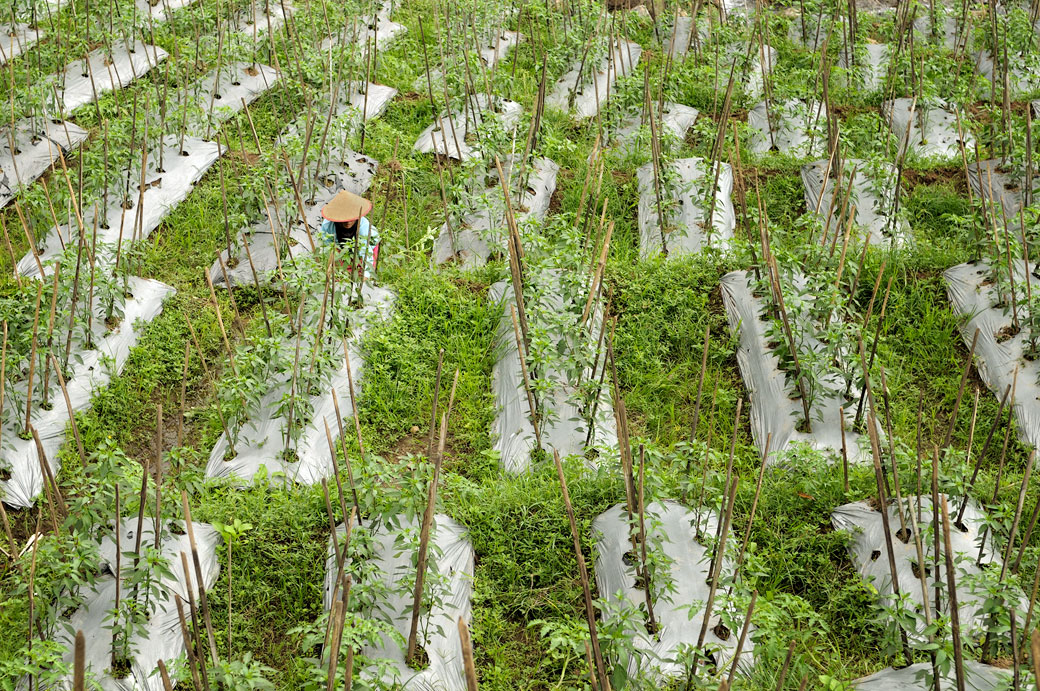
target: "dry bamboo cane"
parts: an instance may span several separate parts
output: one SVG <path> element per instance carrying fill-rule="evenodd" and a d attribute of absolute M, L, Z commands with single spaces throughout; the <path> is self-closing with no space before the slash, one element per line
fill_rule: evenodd
<path fill-rule="evenodd" d="M 461 644 L 463 661 L 467 687 L 467 691 L 478 691 L 478 684 L 469 629 L 464 619 L 460 616 L 457 623 Z"/>
<path fill-rule="evenodd" d="M 733 683 L 738 666 L 739 659 L 743 649 L 749 629 L 758 594 L 757 589 L 752 591 L 750 602 L 742 626 L 741 631 L 728 676 L 726 680 L 727 685 Z"/>
<path fill-rule="evenodd" d="M 974 333 L 972 342 L 966 362 L 959 387 L 959 391 L 955 400 L 953 409 L 951 413 L 950 420 L 942 445 L 943 450 L 949 446 L 956 421 L 958 410 L 971 368 L 976 345 L 978 340 L 979 330 L 977 327 Z"/>
<path fill-rule="evenodd" d="M 412 601 L 411 620 L 405 659 L 408 664 L 413 664 L 417 643 L 418 626 L 426 573 L 428 545 L 433 522 L 436 499 L 437 487 L 446 439 L 448 415 L 442 414 L 438 452 L 434 460 L 433 472 L 429 485 L 427 496 L 427 502 L 420 534 L 420 542 L 417 560 L 417 569 Z"/>
<path fill-rule="evenodd" d="M 645 446 L 640 444 L 640 458 L 637 502 L 638 520 L 638 539 L 640 550 L 645 602 L 647 609 L 647 620 L 648 632 L 652 635 L 656 633 L 658 629 L 653 607 L 653 587 L 647 562 L 645 511 Z"/>
<path fill-rule="evenodd" d="M 444 350 L 442 347 L 439 351 L 431 412 L 431 420 L 427 446 L 428 450 L 427 455 L 428 460 L 433 458 L 435 437 L 437 426 L 437 412 L 439 400 L 440 384 L 443 366 Z"/>
<path fill-rule="evenodd" d="M 192 555 L 202 612 L 205 624 L 212 660 L 215 665 L 219 662 L 208 601 L 203 581 L 201 563 L 195 538 L 189 505 L 186 491 L 182 490 L 181 496 L 182 500 L 182 509 Z"/>
<path fill-rule="evenodd" d="M 889 576 L 894 597 L 898 600 L 900 596 L 900 589 L 888 513 L 888 503 L 885 490 L 886 484 L 880 458 L 880 450 L 877 432 L 877 424 L 872 408 L 868 413 L 867 425 L 875 471 L 875 476 L 878 495 L 879 512 L 881 513 L 889 570 Z M 911 659 L 909 647 L 905 631 L 899 626 L 903 652 L 907 660 Z"/>
<path fill-rule="evenodd" d="M 785 659 L 784 663 L 781 669 L 780 674 L 774 691 L 781 691 L 792 661 L 797 640 L 791 639 Z"/>
<path fill-rule="evenodd" d="M 333 604 L 330 621 L 333 622 L 330 651 L 329 656 L 327 680 L 327 690 L 331 691 L 335 688 L 336 674 L 338 667 L 338 662 L 344 624 L 345 613 L 343 600 L 337 599 Z"/>
<path fill-rule="evenodd" d="M 949 602 L 949 612 L 953 642 L 956 679 L 958 691 L 966 691 L 966 678 L 964 669 L 963 652 L 961 641 L 960 623 L 954 558 L 950 534 L 950 523 L 946 498 L 944 495 L 941 499 L 942 527 Z"/>
<path fill-rule="evenodd" d="M 188 597 L 189 613 L 191 617 L 194 646 L 194 654 L 189 643 L 188 648 L 189 657 L 193 656 L 197 659 L 205 649 L 202 640 L 201 627 L 201 618 L 195 596 L 195 591 L 192 584 L 193 579 L 189 565 L 187 554 L 182 550 L 180 554 L 182 569 L 185 579 L 186 590 Z M 202 684 L 205 688 L 209 688 L 207 665 L 203 663 L 199 665 L 202 678 Z"/>
<path fill-rule="evenodd" d="M 85 691 L 85 638 L 82 630 L 77 630 L 75 635 L 74 652 L 73 687 L 74 691 Z"/>
<path fill-rule="evenodd" d="M 716 576 L 709 579 L 711 583 L 702 618 L 701 626 L 696 647 L 698 651 L 702 649 L 709 625 L 719 580 L 718 575 L 721 574 L 721 570 L 725 556 L 725 546 L 732 518 L 736 495 L 736 491 L 739 484 L 739 476 L 734 476 L 729 491 L 727 500 L 724 520 L 718 542 L 718 547 L 715 559 L 715 567 L 710 570 Z M 699 656 L 694 658 L 693 669 L 695 673 Z"/>
<path fill-rule="evenodd" d="M 157 664 L 163 685 L 164 691 L 175 691 L 165 663 L 162 659 L 158 659 Z"/>
<path fill-rule="evenodd" d="M 196 655 L 192 650 L 191 640 L 188 631 L 188 625 L 184 615 L 183 602 L 178 593 L 174 593 L 174 597 L 181 629 L 183 641 L 185 648 L 190 671 L 192 676 L 194 689 L 198 690 L 203 688 L 202 682 L 199 676 L 199 666 L 196 660 Z"/>
<path fill-rule="evenodd" d="M 981 451 L 977 457 L 973 469 L 972 474 L 965 490 L 965 495 L 958 510 L 954 523 L 955 526 L 960 527 L 967 504 L 968 497 L 973 486 L 977 478 L 981 465 L 992 440 L 995 432 L 999 426 L 1000 421 L 1011 390 L 1010 383 L 1006 388 L 999 405 L 997 414 L 994 419 L 986 438 Z"/>
<path fill-rule="evenodd" d="M 598 680 L 601 691 L 610 691 L 611 687 L 602 654 L 596 629 L 596 617 L 588 574 L 581 546 L 580 537 L 561 462 L 558 451 L 554 451 L 554 461 L 570 526 L 574 549 L 583 590 L 585 610 L 588 625 L 593 656 Z"/>
<path fill-rule="evenodd" d="M 691 443 L 695 440 L 699 422 L 701 404 L 703 389 L 704 377 L 705 377 L 710 339 L 710 325 L 706 325 L 699 378 L 698 383 L 695 406 L 691 428 L 690 439 Z"/>
<path fill-rule="evenodd" d="M 526 354 L 523 347 L 523 342 L 520 333 L 516 313 L 515 305 L 511 305 L 511 317 L 514 328 L 514 332 L 525 390 L 528 402 L 530 417 L 538 449 L 542 448 L 539 419 L 538 418 L 536 401 L 533 394 L 526 362 Z"/>
<path fill-rule="evenodd" d="M 72 429 L 74 438 L 81 461 L 82 466 L 85 468 L 87 464 L 87 459 L 80 434 L 78 426 L 75 419 L 74 411 L 67 388 L 65 380 L 57 361 L 52 352 L 50 356 L 63 396 L 69 416 L 70 425 Z M 0 413 L 2 413 L 2 391 L 3 385 L 0 383 Z M 2 370 L 2 364 L 0 364 L 0 370 Z M 0 372 L 0 378 L 2 378 L 2 372 Z"/>

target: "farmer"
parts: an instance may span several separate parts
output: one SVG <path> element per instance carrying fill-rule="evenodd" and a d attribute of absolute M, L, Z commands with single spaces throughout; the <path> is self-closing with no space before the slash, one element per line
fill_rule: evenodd
<path fill-rule="evenodd" d="M 372 202 L 346 190 L 341 190 L 322 209 L 323 220 L 321 231 L 327 242 L 336 244 L 339 250 L 348 252 L 350 257 L 354 258 L 354 266 L 361 266 L 361 261 L 357 257 L 364 257 L 364 265 L 365 279 L 370 278 L 377 262 L 380 239 L 378 232 L 365 217 L 373 208 Z"/>

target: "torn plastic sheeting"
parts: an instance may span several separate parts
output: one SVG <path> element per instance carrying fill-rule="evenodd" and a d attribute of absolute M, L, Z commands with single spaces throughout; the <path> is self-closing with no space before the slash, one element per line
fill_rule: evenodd
<path fill-rule="evenodd" d="M 295 446 L 297 461 L 288 461 L 283 458 L 284 440 L 288 420 L 277 412 L 291 385 L 291 372 L 278 373 L 269 383 L 270 388 L 248 421 L 243 423 L 234 447 L 234 455 L 225 460 L 231 448 L 227 434 L 221 434 L 209 457 L 205 475 L 214 478 L 235 478 L 248 483 L 263 465 L 270 475 L 281 473 L 287 481 L 308 485 L 314 484 L 333 475 L 334 458 L 329 448 L 324 426 L 327 421 L 335 439 L 339 436 L 332 390 L 336 392 L 341 411 L 349 420 L 352 404 L 347 367 L 345 360 L 318 394 L 309 397 L 312 414 Z M 365 362 L 360 349 L 361 340 L 373 320 L 388 318 L 395 296 L 389 291 L 366 282 L 363 288 L 364 306 L 352 315 L 354 329 L 347 342 L 355 391 L 360 395 Z"/>
<path fill-rule="evenodd" d="M 17 23 L 13 24 L 0 24 L 0 65 L 4 65 L 31 48 L 43 38 L 45 34 L 37 28 L 33 28 L 29 24 Z"/>
<path fill-rule="evenodd" d="M 327 103 L 315 107 L 314 112 L 299 117 L 287 126 L 279 135 L 280 141 L 285 142 L 295 139 L 305 139 L 309 119 L 312 127 L 312 145 L 325 136 L 326 124 L 330 111 L 333 121 L 348 113 L 353 113 L 360 125 L 360 115 L 364 110 L 366 122 L 380 117 L 398 92 L 395 88 L 370 82 L 345 81 L 340 85 L 335 104 L 331 106 Z M 333 138 L 337 130 L 335 122 L 330 122 L 327 137 Z"/>
<path fill-rule="evenodd" d="M 896 136 L 900 152 L 905 145 L 919 156 L 949 158 L 960 156 L 961 149 L 957 118 L 955 114 L 946 109 L 944 102 L 931 107 L 917 102 L 913 110 L 913 119 L 911 123 L 911 107 L 916 99 L 899 98 L 882 104 L 882 114 Z M 973 151 L 974 137 L 970 131 L 964 131 L 963 145 L 966 151 Z M 907 129 L 909 125 L 910 129 L 909 139 L 907 143 Z"/>
<path fill-rule="evenodd" d="M 161 312 L 164 299 L 175 292 L 173 288 L 157 281 L 131 277 L 128 285 L 132 296 L 125 301 L 122 321 L 115 329 L 95 336 L 95 349 L 81 352 L 69 360 L 70 374 L 65 384 L 73 413 L 87 409 L 94 393 L 108 385 L 113 374 L 121 372 L 133 347 L 137 344 L 141 331 L 140 324 L 154 319 Z M 23 440 L 16 429 L 4 429 L 5 448 L 0 449 L 0 466 L 9 468 L 12 477 L 5 482 L 0 482 L 0 493 L 5 504 L 18 508 L 29 508 L 43 489 L 44 480 L 34 439 Z M 31 424 L 36 428 L 52 473 L 56 477 L 60 469 L 58 452 L 66 440 L 65 428 L 71 414 L 56 381 L 52 380 L 52 408 L 48 411 L 37 405 L 32 410 Z M 100 308 L 100 300 L 96 300 L 95 324 L 104 324 L 104 312 Z"/>
<path fill-rule="evenodd" d="M 1025 66 L 1015 63 L 1024 61 L 1023 55 L 1008 55 L 1010 67 L 1007 71 L 1007 75 L 1009 86 L 1008 91 L 1013 96 L 1018 96 L 1035 92 L 1040 88 L 1040 74 Z M 975 55 L 975 72 L 992 84 L 996 78 L 997 90 L 1001 91 L 1003 69 L 997 71 L 992 55 L 983 51 L 977 51 Z"/>
<path fill-rule="evenodd" d="M 973 500 L 968 501 L 962 523 L 966 530 L 962 531 L 952 522 L 960 506 L 960 498 L 947 497 L 951 521 L 950 538 L 954 557 L 959 617 L 963 635 L 973 638 L 982 634 L 986 627 L 985 596 L 973 591 L 970 581 L 982 574 L 984 566 L 1000 563 L 1000 555 L 995 551 L 992 530 L 988 531 L 981 559 L 979 554 L 986 517 Z M 883 605 L 892 607 L 894 600 L 882 515 L 863 500 L 840 506 L 832 512 L 831 521 L 834 529 L 850 532 L 849 550 L 861 578 L 874 586 Z M 918 570 L 916 542 L 911 534 L 905 542 L 900 537 L 901 524 L 895 500 L 887 508 L 899 592 L 919 614 L 924 613 L 920 576 L 914 573 Z M 912 532 L 911 511 L 916 515 L 921 541 L 930 607 L 935 608 L 934 595 L 937 581 L 946 584 L 945 547 L 940 555 L 940 574 L 933 570 L 932 505 L 930 496 L 903 498 L 903 518 L 907 531 Z M 924 639 L 924 617 L 916 620 L 916 631 L 907 633 L 919 641 Z M 939 612 L 949 615 L 949 600 L 944 595 Z"/>
<path fill-rule="evenodd" d="M 880 90 L 884 84 L 890 61 L 890 46 L 886 44 L 867 43 L 867 44 L 855 47 L 857 51 L 862 50 L 862 55 L 857 54 L 857 58 L 851 66 L 847 51 L 842 50 L 839 60 L 840 67 L 853 73 L 852 81 L 866 92 L 874 92 Z"/>
<path fill-rule="evenodd" d="M 764 75 L 771 74 L 776 65 L 779 58 L 778 52 L 768 44 L 763 48 L 756 49 L 754 55 L 747 65 L 744 90 L 747 97 L 752 100 L 760 100 L 764 94 Z"/>
<path fill-rule="evenodd" d="M 673 102 L 666 102 L 658 114 L 662 134 L 672 138 L 672 144 L 677 145 L 681 144 L 685 138 L 686 134 L 695 121 L 698 114 L 697 109 Z M 649 126 L 644 126 L 642 114 L 638 114 L 626 119 L 615 133 L 612 139 L 624 150 L 633 151 L 640 142 L 642 131 L 649 137 Z"/>
<path fill-rule="evenodd" d="M 640 236 L 640 254 L 644 259 L 663 252 L 671 256 L 680 256 L 697 253 L 704 247 L 726 243 L 732 239 L 735 226 L 735 212 L 731 198 L 733 179 L 731 165 L 719 162 L 715 207 L 712 211 L 710 229 L 705 227 L 705 211 L 710 199 L 709 187 L 715 180 L 715 166 L 708 172 L 704 159 L 697 157 L 674 160 L 667 165 L 678 179 L 676 190 L 670 194 L 664 180 L 661 181 L 664 213 L 669 219 L 669 230 L 662 236 L 654 179 L 653 162 L 641 166 L 637 171 L 639 192 L 638 221 Z"/>
<path fill-rule="evenodd" d="M 16 122 L 13 131 L 9 125 L 0 130 L 0 208 L 6 206 L 14 197 L 20 188 L 36 180 L 58 159 L 60 151 L 66 152 L 78 146 L 88 138 L 87 131 L 70 122 L 57 121 L 46 118 L 27 118 Z"/>
<path fill-rule="evenodd" d="M 506 230 L 505 210 L 502 201 L 501 187 L 496 171 L 490 171 L 488 177 L 494 180 L 485 192 L 487 204 L 463 217 L 462 227 L 449 227 L 447 223 L 443 225 L 434 245 L 433 256 L 438 266 L 454 259 L 464 268 L 473 268 L 485 265 L 494 250 L 503 250 L 505 246 Z M 515 217 L 522 235 L 526 222 L 544 220 L 555 188 L 559 166 L 548 158 L 535 159 L 528 170 L 528 180 L 518 203 L 514 195 L 512 199 Z M 509 156 L 502 163 L 503 173 L 508 179 L 512 172 L 513 157 Z"/>
<path fill-rule="evenodd" d="M 940 684 L 933 684 L 931 680 L 932 672 L 930 663 L 918 663 L 899 669 L 887 668 L 869 676 L 854 680 L 851 685 L 858 691 L 930 691 L 935 688 L 952 689 L 957 688 L 955 669 L 950 665 L 945 673 L 940 671 Z M 983 664 L 966 658 L 964 662 L 966 691 L 1002 691 L 1008 688 L 1012 678 L 1008 670 Z"/>
<path fill-rule="evenodd" d="M 492 424 L 491 436 L 495 439 L 493 448 L 499 452 L 501 462 L 508 473 L 517 474 L 528 471 L 530 464 L 530 454 L 537 446 L 516 341 L 511 307 L 516 303 L 509 282 L 503 281 L 491 285 L 488 300 L 502 305 L 503 310 L 496 338 L 497 358 L 492 371 L 493 388 L 496 402 L 496 414 Z M 585 455 L 588 423 L 575 399 L 576 393 L 565 373 L 551 369 L 542 374 L 542 379 L 552 381 L 556 385 L 538 401 L 541 418 L 540 431 L 543 449 L 558 451 L 561 456 Z M 605 384 L 601 390 L 590 448 L 616 449 L 616 426 L 609 386 Z M 549 336 L 557 345 L 557 349 L 572 349 L 576 347 L 572 339 L 565 335 L 552 332 Z M 557 293 L 549 293 L 547 309 L 564 310 L 563 298 Z M 590 331 L 598 336 L 603 318 L 602 311 L 597 309 L 590 319 L 593 325 Z M 558 272 L 549 271 L 530 279 L 559 281 Z M 586 346 L 594 349 L 598 344 L 593 342 Z M 536 373 L 529 371 L 529 377 L 534 377 Z M 586 382 L 590 373 L 585 372 Z"/>
<path fill-rule="evenodd" d="M 625 76 L 632 72 L 638 64 L 642 53 L 642 47 L 637 43 L 627 40 L 623 42 L 611 42 L 609 54 L 604 57 L 591 75 L 592 66 L 586 64 L 583 69 L 583 74 L 579 75 L 580 61 L 561 77 L 545 100 L 546 106 L 571 113 L 580 119 L 585 119 L 596 115 L 612 93 L 614 84 L 619 77 Z M 584 84 L 577 84 L 579 76 L 583 78 Z M 569 102 L 574 91 L 573 106 Z"/>
<path fill-rule="evenodd" d="M 467 160 L 481 156 L 481 152 L 470 144 L 470 134 L 474 138 L 479 137 L 478 131 L 488 118 L 489 111 L 487 94 L 479 93 L 467 97 L 467 103 L 449 117 L 447 112 L 442 113 L 439 120 L 427 127 L 420 135 L 412 149 L 418 153 L 436 153 L 460 160 Z M 512 130 L 519 120 L 523 112 L 523 108 L 519 103 L 495 96 L 492 100 L 493 108 L 491 114 L 505 131 Z"/>
<path fill-rule="evenodd" d="M 673 501 L 654 502 L 645 507 L 648 550 L 658 551 L 653 609 L 658 629 L 654 637 L 642 626 L 628 632 L 634 645 L 645 658 L 643 669 L 648 667 L 661 677 L 681 677 L 688 669 L 679 659 L 682 648 L 695 648 L 703 622 L 704 604 L 709 596 L 710 587 L 707 583 L 713 552 L 698 539 L 698 527 L 702 539 L 708 536 L 713 540 L 718 526 L 718 515 L 706 510 L 700 515 Z M 592 532 L 596 545 L 595 579 L 598 592 L 618 607 L 645 608 L 645 590 L 637 585 L 638 555 L 633 559 L 629 517 L 623 504 L 616 504 L 593 520 Z M 724 640 L 717 635 L 715 626 L 709 626 L 704 641 L 705 647 L 715 648 L 716 666 L 724 669 L 735 652 L 740 631 L 732 631 Z M 746 641 L 738 667 L 743 672 L 750 671 L 753 643 L 750 635 Z M 722 581 L 733 577 L 733 559 L 723 558 Z M 718 601 L 709 623 L 721 624 Z M 634 670 L 637 664 L 634 659 L 630 664 Z"/>
<path fill-rule="evenodd" d="M 426 595 L 434 594 L 434 605 L 420 614 L 417 642 L 426 653 L 429 663 L 422 671 L 414 671 L 405 662 L 405 650 L 396 639 L 383 633 L 380 646 L 363 646 L 361 654 L 370 659 L 389 662 L 389 669 L 380 679 L 394 688 L 410 691 L 466 691 L 461 642 L 457 624 L 460 617 L 468 626 L 472 619 L 472 597 L 474 570 L 474 552 L 464 528 L 445 514 L 435 514 L 431 532 L 428 573 L 424 589 Z M 411 586 L 401 587 L 415 580 L 415 551 L 401 545 L 417 545 L 421 519 L 402 518 L 379 521 L 372 529 L 375 570 L 384 584 L 386 596 L 375 607 L 373 619 L 391 624 L 403 640 L 407 640 L 410 630 L 412 603 Z M 324 608 L 331 612 L 337 570 L 335 548 L 330 537 L 324 584 Z M 380 673 L 376 668 L 361 671 L 361 676 L 370 678 Z M 337 535 L 342 535 L 346 530 L 342 524 L 337 527 Z"/>
<path fill-rule="evenodd" d="M 96 240 L 99 261 L 113 261 L 117 244 L 146 239 L 150 234 L 177 205 L 184 200 L 201 177 L 217 159 L 219 154 L 217 144 L 194 138 L 184 138 L 184 156 L 181 152 L 181 138 L 172 134 L 164 137 L 163 172 L 159 172 L 159 154 L 153 151 L 148 158 L 148 173 L 144 179 L 144 194 L 140 192 L 141 176 L 139 171 L 133 174 L 126 209 L 121 199 L 122 182 L 109 190 L 109 210 L 98 222 Z M 74 221 L 51 229 L 38 252 L 41 262 L 45 265 L 60 255 L 66 245 L 75 243 L 79 237 L 79 225 Z M 21 276 L 39 277 L 39 268 L 31 251 L 19 261 L 17 268 Z M 83 212 L 83 223 L 88 233 L 92 233 L 95 212 L 91 209 Z M 92 244 L 96 241 L 92 237 L 88 239 Z"/>
<path fill-rule="evenodd" d="M 280 79 L 280 72 L 275 68 L 258 63 L 236 62 L 224 66 L 213 70 L 193 86 L 195 106 L 202 114 L 201 120 L 188 127 L 189 131 L 198 136 L 209 136 L 211 128 L 231 118 L 273 86 Z"/>
<path fill-rule="evenodd" d="M 802 432 L 797 429 L 804 416 L 803 406 L 796 398 L 797 387 L 779 367 L 779 359 L 768 346 L 767 328 L 769 313 L 764 301 L 752 294 L 752 272 L 736 271 L 724 276 L 721 281 L 721 292 L 731 332 L 739 338 L 737 357 L 739 368 L 751 402 L 750 420 L 753 437 L 760 452 L 764 452 L 767 438 L 771 435 L 770 454 L 779 453 L 795 442 L 802 442 L 814 448 L 841 456 L 842 451 L 841 430 L 841 408 L 845 411 L 845 434 L 847 455 L 851 463 L 869 463 L 872 458 L 867 434 L 856 434 L 852 428 L 860 391 L 851 391 L 846 399 L 844 380 L 833 370 L 820 379 L 820 389 L 810 413 L 812 418 L 811 432 Z M 805 335 L 803 344 L 816 349 L 822 346 L 813 335 Z M 865 416 L 868 404 L 864 402 Z"/>
<path fill-rule="evenodd" d="M 281 251 L 283 263 L 300 257 L 312 251 L 312 239 L 315 246 L 321 242 L 319 233 L 323 220 L 321 209 L 340 190 L 345 189 L 361 196 L 368 190 L 378 167 L 378 162 L 369 157 L 350 151 L 345 161 L 340 161 L 339 148 L 332 148 L 326 152 L 332 160 L 313 164 L 307 167 L 311 173 L 301 190 L 306 218 L 306 228 L 299 220 L 299 209 L 294 199 L 278 208 L 279 217 L 274 219 L 278 238 L 274 237 L 270 218 L 265 218 L 246 229 L 240 234 L 234 250 L 234 260 L 230 261 L 227 249 L 221 251 L 219 260 L 215 260 L 210 269 L 210 274 L 215 285 L 224 283 L 224 269 L 219 265 L 222 259 L 232 286 L 254 285 L 254 270 L 257 282 L 262 285 L 269 282 L 278 269 L 278 257 L 275 252 L 276 246 Z M 312 172 L 320 165 L 322 171 L 315 180 Z M 268 208 L 274 216 L 273 204 Z M 249 244 L 248 253 L 244 245 Z"/>
<path fill-rule="evenodd" d="M 872 175 L 868 175 L 868 166 L 875 164 L 855 159 L 848 159 L 843 162 L 844 167 L 838 198 L 833 205 L 833 217 L 829 220 L 832 226 L 840 214 L 840 204 L 849 187 L 848 176 L 855 167 L 855 175 L 849 197 L 849 206 L 855 205 L 855 223 L 866 231 L 871 243 L 884 244 L 891 242 L 898 246 L 909 236 L 909 229 L 902 219 L 892 219 L 895 202 L 895 184 L 876 183 Z M 801 175 L 808 209 L 816 213 L 822 223 L 828 224 L 828 214 L 832 209 L 832 198 L 835 192 L 835 177 L 832 169 L 824 181 L 824 173 L 828 168 L 828 159 L 822 159 L 801 167 Z M 876 165 L 881 166 L 885 177 L 895 181 L 895 166 L 882 161 Z"/>
<path fill-rule="evenodd" d="M 248 8 L 241 13 L 236 32 L 248 37 L 259 36 L 271 30 L 276 30 L 285 24 L 287 18 L 295 12 L 295 8 L 291 4 L 268 0 L 263 3 L 253 0 Z"/>
<path fill-rule="evenodd" d="M 989 284 L 990 270 L 986 261 L 973 264 L 959 264 L 944 272 L 948 294 L 954 313 L 965 320 L 960 327 L 962 338 L 970 349 L 977 328 L 978 338 L 975 348 L 976 367 L 980 376 L 987 386 L 998 398 L 1002 398 L 1007 387 L 1011 385 L 1014 396 L 1011 406 L 1018 421 L 1017 430 L 1022 442 L 1034 448 L 1040 445 L 1040 360 L 1026 360 L 1025 355 L 1030 329 L 1025 328 L 1015 335 L 1005 338 L 1001 335 L 1012 329 L 1012 315 L 1003 308 L 995 306 L 1002 303 L 994 284 Z M 1025 266 L 1019 258 L 1013 264 L 1015 271 L 1015 284 L 1021 287 L 1025 284 Z M 1039 281 L 1035 263 L 1030 265 L 1033 281 Z"/>
<path fill-rule="evenodd" d="M 759 102 L 748 114 L 748 124 L 751 131 L 749 149 L 754 154 L 764 154 L 772 150 L 799 157 L 808 157 L 822 154 L 826 147 L 827 108 L 822 102 L 811 101 L 807 103 L 795 98 L 784 102 L 773 100 L 768 109 L 766 101 Z"/>
<path fill-rule="evenodd" d="M 124 41 L 120 41 L 113 46 L 110 61 L 108 51 L 104 48 L 95 49 L 86 58 L 70 63 L 63 74 L 51 78 L 55 83 L 58 101 L 52 104 L 56 113 L 68 113 L 84 105 L 91 103 L 104 93 L 121 89 L 148 72 L 168 57 L 168 53 L 162 48 L 137 41 L 130 45 Z"/>
<path fill-rule="evenodd" d="M 1024 169 L 1018 179 L 997 158 L 967 164 L 967 178 L 974 194 L 993 208 L 986 213 L 992 213 L 996 224 L 1002 227 L 1005 218 L 1010 222 L 1015 221 L 1024 204 L 1024 190 L 1028 187 Z M 1035 202 L 1040 193 L 1040 172 L 1034 171 L 1031 201 Z"/>
<path fill-rule="evenodd" d="M 157 586 L 167 593 L 167 598 L 153 597 L 150 603 L 156 607 L 142 631 L 135 632 L 128 647 L 135 652 L 130 674 L 121 680 L 111 676 L 112 637 L 109 614 L 115 605 L 116 585 L 116 549 L 113 535 L 104 537 L 99 548 L 103 573 L 92 586 L 84 586 L 85 602 L 67 620 L 59 622 L 52 634 L 54 642 L 63 648 L 63 661 L 70 671 L 73 666 L 76 630 L 85 634 L 85 662 L 88 677 L 93 676 L 106 691 L 163 691 L 164 687 L 158 668 L 159 659 L 170 665 L 185 653 L 185 649 L 174 594 L 187 603 L 189 596 L 189 578 L 185 577 L 181 553 L 191 555 L 191 548 L 182 521 L 174 521 L 179 535 L 169 532 L 173 525 L 167 524 L 160 532 L 160 550 L 173 576 L 159 576 Z M 216 550 L 223 540 L 210 524 L 193 522 L 192 526 L 203 576 L 203 589 L 209 589 L 215 584 L 220 568 Z M 133 568 L 134 557 L 130 553 L 137 541 L 137 521 L 136 517 L 122 519 L 120 523 L 122 599 L 130 598 L 133 589 L 126 584 L 127 573 Z M 155 545 L 155 518 L 147 517 L 142 524 L 141 545 Z M 196 575 L 193 567 L 189 567 L 192 598 L 200 597 Z M 72 676 L 70 672 L 55 688 L 71 688 Z M 144 605 L 144 594 L 138 594 L 138 602 Z"/>

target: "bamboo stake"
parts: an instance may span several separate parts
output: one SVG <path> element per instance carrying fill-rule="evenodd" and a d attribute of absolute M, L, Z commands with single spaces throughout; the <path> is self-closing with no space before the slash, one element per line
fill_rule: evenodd
<path fill-rule="evenodd" d="M 591 646 L 600 689 L 604 691 L 610 691 L 611 687 L 601 651 L 596 628 L 596 616 L 588 576 L 576 521 L 566 482 L 560 457 L 558 452 L 554 450 L 554 461 L 570 526 L 575 554 L 578 565 L 580 579 L 582 584 L 586 616 L 589 630 Z"/>
<path fill-rule="evenodd" d="M 950 524 L 946 497 L 944 495 L 941 499 L 942 527 L 949 602 L 949 612 L 954 652 L 954 658 L 957 687 L 958 691 L 966 691 L 966 679 L 964 671 L 963 651 L 961 641 L 959 611 L 956 586 L 956 577 L 950 533 Z"/>
<path fill-rule="evenodd" d="M 417 569 L 412 601 L 411 620 L 405 659 L 408 664 L 413 664 L 416 649 L 419 618 L 426 572 L 428 544 L 433 523 L 436 500 L 437 487 L 446 439 L 448 417 L 446 412 L 441 419 L 440 438 L 437 455 L 434 459 L 434 467 L 427 494 L 427 502 L 420 534 L 420 542 L 417 560 Z"/>
<path fill-rule="evenodd" d="M 478 691 L 478 684 L 469 629 L 464 619 L 460 616 L 457 623 L 461 644 L 463 661 L 467 687 L 467 691 Z"/>

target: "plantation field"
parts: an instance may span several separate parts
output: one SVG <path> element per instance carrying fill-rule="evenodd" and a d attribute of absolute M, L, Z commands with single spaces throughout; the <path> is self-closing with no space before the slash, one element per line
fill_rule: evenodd
<path fill-rule="evenodd" d="M 1040 113 L 1040 3 L 805 0 L 629 3 L 585 0 L 293 0 L 9 0 L 0 10 L 0 518 L 0 689 L 75 688 L 77 631 L 83 635 L 85 689 L 736 689 L 1035 688 L 1039 658 L 1040 498 L 1033 455 L 1040 440 L 1040 181 L 1033 121 Z M 354 270 L 367 240 L 336 247 L 321 232 L 321 207 L 341 188 L 367 197 L 380 242 L 374 271 Z"/>

